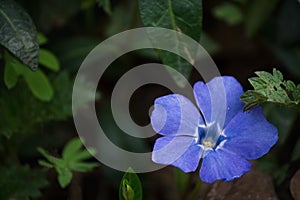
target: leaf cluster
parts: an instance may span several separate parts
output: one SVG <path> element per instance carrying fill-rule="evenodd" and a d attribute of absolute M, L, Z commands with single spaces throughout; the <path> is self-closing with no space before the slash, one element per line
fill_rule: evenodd
<path fill-rule="evenodd" d="M 82 143 L 80 139 L 81 138 L 75 138 L 68 142 L 66 146 L 64 148 L 62 152 L 62 157 L 60 158 L 53 156 L 41 148 L 38 148 L 38 150 L 47 160 L 48 161 L 43 160 L 39 160 L 39 164 L 45 167 L 50 168 L 54 168 L 56 171 L 58 175 L 58 181 L 61 187 L 64 188 L 71 182 L 72 176 L 73 176 L 72 171 L 83 172 L 87 172 L 98 166 L 98 163 L 92 162 L 86 162 L 85 160 L 90 158 L 93 156 L 90 154 L 94 152 L 83 149 L 85 150 L 82 149 Z"/>
<path fill-rule="evenodd" d="M 0 168 L 0 199 L 7 200 L 5 199 L 10 199 L 29 200 L 32 198 L 38 198 L 41 194 L 40 189 L 48 185 L 44 171 L 40 169 L 33 169 L 26 165 L 27 166 L 17 166 L 19 167 L 14 166 L 7 168 Z"/>
<path fill-rule="evenodd" d="M 259 77 L 253 77 L 249 79 L 250 84 L 253 86 L 254 90 L 248 90 L 241 96 L 241 100 L 246 104 L 243 110 L 248 110 L 256 106 L 266 102 L 275 103 L 300 110 L 300 84 L 296 85 L 293 81 L 288 80 L 284 80 L 282 74 L 279 70 L 273 69 L 273 74 L 263 71 L 259 71 L 254 73 Z"/>

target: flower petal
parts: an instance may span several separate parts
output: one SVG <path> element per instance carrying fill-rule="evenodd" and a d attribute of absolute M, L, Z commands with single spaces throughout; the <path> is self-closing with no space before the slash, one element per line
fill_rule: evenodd
<path fill-rule="evenodd" d="M 261 108 L 257 107 L 249 111 L 245 112 L 240 111 L 231 121 L 227 126 L 223 132 L 227 139 L 222 148 L 235 152 L 241 156 L 247 159 L 256 159 L 262 156 L 268 152 L 273 145 L 277 142 L 278 138 L 278 133 L 276 128 L 270 123 L 266 119 Z"/>
<path fill-rule="evenodd" d="M 203 124 L 203 121 L 199 112 L 190 100 L 183 96 L 182 95 L 172 94 L 155 99 L 154 109 L 151 115 L 151 123 L 154 130 L 158 133 L 162 135 L 195 135 L 197 132 L 197 128 L 199 124 Z"/>
<path fill-rule="evenodd" d="M 238 81 L 233 77 L 229 76 L 224 76 L 220 77 L 216 77 L 214 78 L 206 84 L 200 81 L 194 85 L 194 95 L 196 99 L 197 104 L 201 111 L 204 117 L 207 124 L 214 121 L 214 122 L 218 121 L 223 125 L 221 128 L 226 126 L 231 119 L 235 116 L 238 111 L 242 109 L 244 104 L 240 101 L 240 97 L 243 93 L 242 87 Z M 216 113 L 212 113 L 212 101 L 213 99 L 214 112 Z"/>
<path fill-rule="evenodd" d="M 196 144 L 196 140 L 192 137 L 182 136 L 171 137 L 165 136 L 156 140 L 152 154 L 152 160 L 157 163 L 162 164 L 170 165 L 170 164 L 179 168 L 184 172 L 188 172 L 195 171 L 197 168 L 201 157 L 202 151 L 201 147 Z"/>
<path fill-rule="evenodd" d="M 204 157 L 200 171 L 200 176 L 201 180 L 208 183 L 212 183 L 217 180 L 230 181 L 236 178 L 240 177 L 251 169 L 251 163 L 250 163 L 246 160 L 238 155 L 235 154 L 229 151 L 227 151 L 223 149 L 219 149 L 217 150 L 213 150 L 211 151 Z"/>

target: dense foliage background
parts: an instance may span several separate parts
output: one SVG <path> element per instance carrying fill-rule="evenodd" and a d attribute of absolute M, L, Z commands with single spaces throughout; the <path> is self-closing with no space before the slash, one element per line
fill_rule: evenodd
<path fill-rule="evenodd" d="M 295 175 L 300 166 L 300 124 L 299 111 L 300 87 L 283 88 L 290 97 L 290 102 L 274 102 L 258 95 L 249 101 L 250 105 L 263 104 L 266 116 L 279 130 L 279 141 L 269 154 L 255 162 L 252 172 L 235 181 L 228 183 L 201 184 L 197 173 L 185 174 L 172 167 L 167 167 L 159 171 L 138 175 L 143 188 L 142 195 L 138 178 L 135 174 L 126 174 L 121 182 L 124 174 L 97 163 L 88 151 L 84 150 L 75 130 L 72 119 L 71 98 L 74 77 L 84 58 L 94 47 L 107 38 L 122 31 L 143 26 L 158 26 L 182 31 L 201 43 L 212 56 L 222 74 L 235 76 L 246 89 L 253 89 L 247 79 L 255 76 L 254 72 L 263 70 L 271 72 L 274 67 L 281 71 L 285 79 L 300 83 L 300 3 L 296 0 L 144 0 L 62 0 L 41 1 L 25 0 L 0 0 L 0 174 L 0 199 L 44 199 L 70 199 L 74 200 L 105 199 L 119 199 L 119 191 L 123 199 L 150 199 L 247 199 L 247 195 L 255 199 L 277 198 L 284 199 L 300 199 L 299 192 L 300 171 Z M 202 79 L 187 62 L 169 53 L 144 50 L 126 54 L 113 62 L 100 80 L 96 105 L 99 121 L 115 144 L 130 151 L 143 152 L 151 151 L 155 138 L 143 139 L 132 138 L 121 131 L 114 122 L 110 108 L 110 100 L 112 89 L 121 76 L 136 65 L 151 62 L 163 62 L 178 70 L 189 79 L 191 84 Z M 156 85 L 147 85 L 138 89 L 134 94 L 129 105 L 132 117 L 137 124 L 144 125 L 149 123 L 148 111 L 156 97 L 170 93 L 169 89 Z M 83 104 L 93 101 L 88 89 L 88 81 L 82 80 Z M 172 77 L 180 84 L 178 77 Z M 135 197 L 129 196 L 134 191 Z"/>

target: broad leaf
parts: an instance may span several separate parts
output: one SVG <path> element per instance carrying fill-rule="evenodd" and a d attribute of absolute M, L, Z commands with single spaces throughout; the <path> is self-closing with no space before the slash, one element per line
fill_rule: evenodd
<path fill-rule="evenodd" d="M 12 67 L 18 77 L 19 75 L 23 76 L 34 96 L 43 101 L 49 101 L 53 98 L 54 92 L 52 86 L 49 81 L 46 75 L 40 70 L 38 70 L 34 72 L 30 70 L 23 64 L 16 59 L 11 55 L 8 53 L 5 54 L 6 63 L 5 67 Z"/>
<path fill-rule="evenodd" d="M 202 23 L 202 0 L 139 0 L 139 6 L 141 18 L 145 26 L 160 27 L 171 29 L 181 32 L 189 36 L 195 40 L 199 42 L 202 29 L 201 23 Z M 189 78 L 192 69 L 192 65 L 177 55 L 172 54 L 168 52 L 159 52 L 161 58 L 164 64 L 172 67 L 178 71 L 187 78 Z M 174 79 L 179 86 L 184 87 L 186 82 L 179 77 L 171 74 Z"/>
<path fill-rule="evenodd" d="M 11 67 L 8 63 L 8 62 L 5 63 L 4 76 L 4 82 L 8 89 L 10 89 L 14 87 L 17 83 L 19 75 L 16 72 L 13 67 Z"/>
<path fill-rule="evenodd" d="M 39 54 L 39 63 L 44 66 L 51 70 L 56 72 L 59 71 L 60 67 L 59 62 L 55 55 L 51 52 L 45 49 L 40 49 Z"/>
<path fill-rule="evenodd" d="M 43 101 L 49 101 L 53 98 L 54 92 L 52 87 L 48 79 L 44 73 L 40 70 L 38 70 L 35 72 L 30 71 L 26 69 L 23 75 L 30 89 L 35 96 L 39 99 Z"/>
<path fill-rule="evenodd" d="M 119 191 L 119 200 L 141 200 L 143 199 L 142 190 L 142 186 L 140 181 L 138 177 L 133 171 L 130 167 L 129 169 L 124 175 L 121 181 Z"/>
<path fill-rule="evenodd" d="M 29 66 L 32 69 L 36 69 L 38 66 L 38 54 L 39 48 L 36 28 L 31 18 L 17 3 L 12 0 L 0 0 L 0 44 L 7 48 L 11 52 L 17 57 L 25 64 Z"/>

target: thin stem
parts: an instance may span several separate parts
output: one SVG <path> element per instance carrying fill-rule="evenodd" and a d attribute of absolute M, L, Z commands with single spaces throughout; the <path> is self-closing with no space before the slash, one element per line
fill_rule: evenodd
<path fill-rule="evenodd" d="M 187 199 L 190 200 L 196 200 L 198 194 L 201 188 L 202 183 L 199 179 L 199 181 L 197 181 L 196 185 L 191 194 L 189 198 Z"/>

